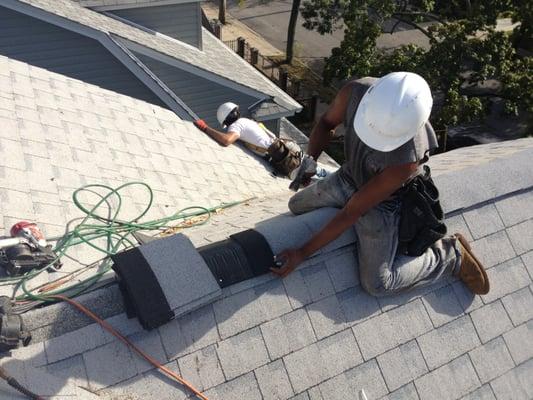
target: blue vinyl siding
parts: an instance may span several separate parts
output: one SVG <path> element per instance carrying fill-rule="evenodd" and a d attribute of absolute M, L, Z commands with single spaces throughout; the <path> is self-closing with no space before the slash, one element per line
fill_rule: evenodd
<path fill-rule="evenodd" d="M 95 85 L 122 94 L 155 104 L 166 108 L 163 102 L 130 71 L 97 41 L 73 32 L 8 9 L 0 6 L 0 54 L 19 61 Z"/>
<path fill-rule="evenodd" d="M 231 101 L 239 105 L 243 116 L 246 116 L 248 107 L 258 101 L 258 99 L 227 87 L 169 65 L 137 53 L 135 55 L 149 68 L 181 99 L 201 118 L 214 127 L 219 126 L 216 117 L 216 111 L 219 105 L 225 102 Z"/>
<path fill-rule="evenodd" d="M 150 29 L 174 38 L 201 49 L 201 14 L 200 3 L 195 2 L 193 3 L 179 4 L 163 6 L 156 6 L 115 10 L 111 12 L 122 18 L 126 19 Z"/>

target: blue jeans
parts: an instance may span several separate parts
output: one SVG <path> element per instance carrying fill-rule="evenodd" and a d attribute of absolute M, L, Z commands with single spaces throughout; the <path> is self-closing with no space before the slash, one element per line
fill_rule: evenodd
<path fill-rule="evenodd" d="M 359 218 L 354 225 L 357 238 L 356 247 L 361 285 L 371 294 L 377 296 L 407 291 L 413 288 L 431 284 L 444 277 L 455 274 L 459 271 L 461 260 L 461 255 L 456 238 L 448 237 L 436 242 L 419 257 L 412 257 L 397 253 L 398 245 L 398 233 L 401 205 L 401 200 L 397 198 L 392 198 L 379 204 Z M 295 194 L 289 201 L 289 209 L 295 214 L 301 214 L 323 207 L 331 207 L 342 208 L 347 202 L 356 190 L 350 183 L 346 181 L 339 170 Z"/>

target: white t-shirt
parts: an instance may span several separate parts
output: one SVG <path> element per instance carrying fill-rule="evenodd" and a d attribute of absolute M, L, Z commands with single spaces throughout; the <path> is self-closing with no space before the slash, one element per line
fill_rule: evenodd
<path fill-rule="evenodd" d="M 259 147 L 266 149 L 271 145 L 274 139 L 256 122 L 250 119 L 246 118 L 240 118 L 228 127 L 227 132 L 234 132 L 239 134 L 239 139 Z"/>

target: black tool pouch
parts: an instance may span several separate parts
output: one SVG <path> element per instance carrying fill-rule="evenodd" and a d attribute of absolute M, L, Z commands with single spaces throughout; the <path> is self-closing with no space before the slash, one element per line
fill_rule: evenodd
<path fill-rule="evenodd" d="M 424 173 L 416 177 L 404 188 L 400 192 L 402 203 L 401 214 L 399 228 L 399 252 L 411 256 L 419 256 L 425 252 L 431 245 L 446 235 L 447 229 L 444 223 L 444 214 L 439 201 L 439 192 L 431 177 L 429 166 L 424 166 Z"/>
<path fill-rule="evenodd" d="M 277 174 L 288 176 L 292 171 L 300 165 L 302 153 L 300 152 L 291 151 L 287 146 L 283 140 L 277 138 L 268 149 L 269 161 L 272 166 Z"/>

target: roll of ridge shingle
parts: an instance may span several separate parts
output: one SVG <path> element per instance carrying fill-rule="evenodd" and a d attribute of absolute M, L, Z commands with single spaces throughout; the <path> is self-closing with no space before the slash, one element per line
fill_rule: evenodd
<path fill-rule="evenodd" d="M 178 317 L 204 305 L 211 303 L 221 295 L 221 289 L 204 260 L 187 237 L 181 234 L 177 234 L 172 236 L 152 241 L 135 248 L 118 253 L 112 257 L 114 263 L 113 268 L 117 275 L 124 298 L 129 317 L 137 316 L 142 326 L 146 329 L 152 329 L 162 325 L 173 318 Z"/>

